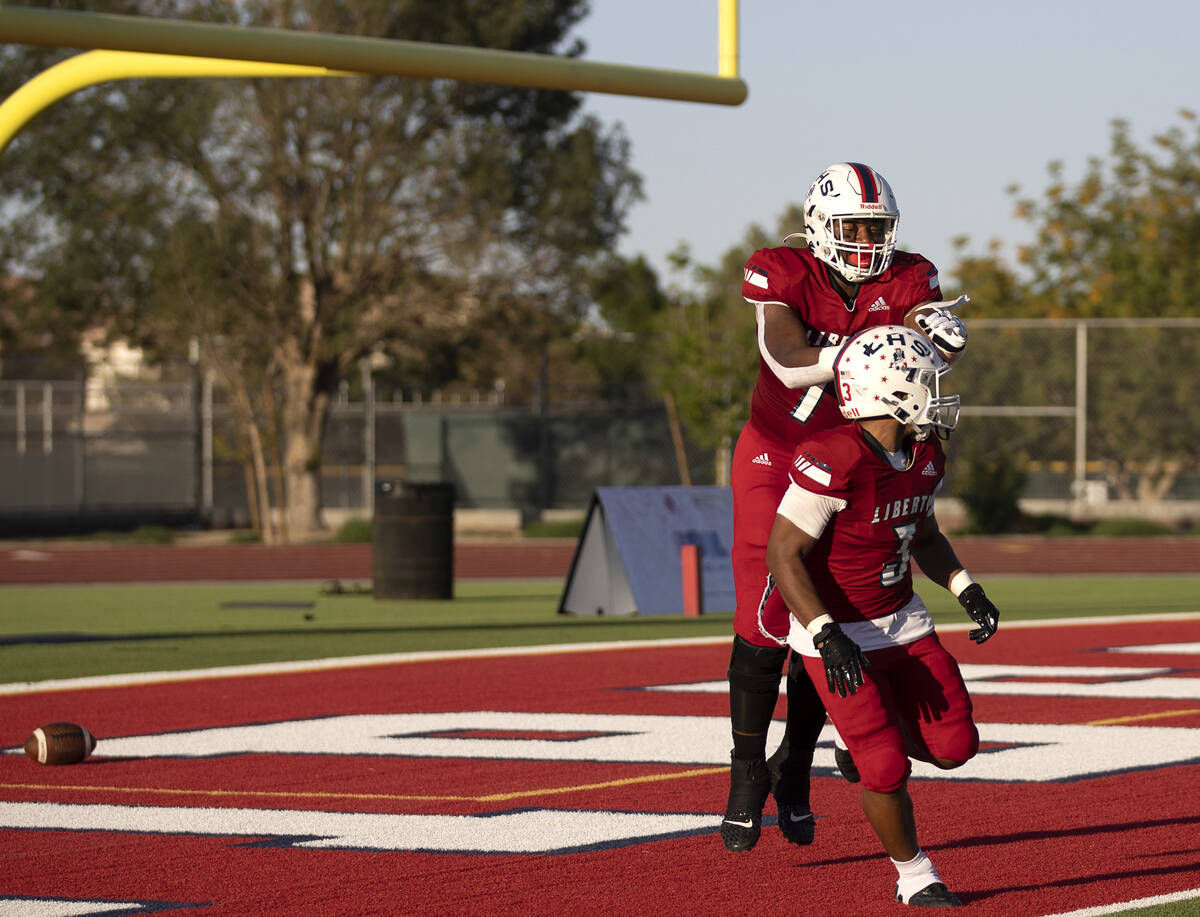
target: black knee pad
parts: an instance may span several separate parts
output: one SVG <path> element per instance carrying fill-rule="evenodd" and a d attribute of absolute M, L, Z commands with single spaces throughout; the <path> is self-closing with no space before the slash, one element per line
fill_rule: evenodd
<path fill-rule="evenodd" d="M 727 673 L 731 689 L 739 689 L 748 693 L 777 695 L 784 664 L 788 656 L 789 648 L 785 646 L 775 647 L 758 646 L 735 634 Z"/>

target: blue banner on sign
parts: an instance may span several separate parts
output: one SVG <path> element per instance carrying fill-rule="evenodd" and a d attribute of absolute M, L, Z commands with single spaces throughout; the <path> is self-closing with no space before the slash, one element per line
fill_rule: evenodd
<path fill-rule="evenodd" d="M 697 545 L 700 557 L 702 607 L 706 611 L 733 611 L 736 604 L 730 555 L 732 543 L 732 491 L 727 487 L 674 487 L 598 488 L 592 500 L 560 604 L 559 612 L 584 615 L 672 615 L 683 614 L 680 551 L 682 545 Z"/>

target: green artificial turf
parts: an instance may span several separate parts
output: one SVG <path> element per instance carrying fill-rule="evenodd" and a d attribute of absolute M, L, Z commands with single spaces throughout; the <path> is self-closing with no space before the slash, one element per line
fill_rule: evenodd
<path fill-rule="evenodd" d="M 492 581 L 457 583 L 452 601 L 384 601 L 350 588 L 337 595 L 315 585 L 214 584 L 177 586 L 0 587 L 0 682 L 9 683 L 117 673 L 189 669 L 241 664 L 431 650 L 605 641 L 721 636 L 731 634 L 732 612 L 711 613 L 698 618 L 647 615 L 607 618 L 583 618 L 555 613 L 563 586 L 557 582 Z M 980 578 L 1005 620 L 1200 610 L 1200 576 L 1006 577 Z M 965 622 L 965 615 L 950 595 L 919 578 L 918 588 L 939 623 Z"/>

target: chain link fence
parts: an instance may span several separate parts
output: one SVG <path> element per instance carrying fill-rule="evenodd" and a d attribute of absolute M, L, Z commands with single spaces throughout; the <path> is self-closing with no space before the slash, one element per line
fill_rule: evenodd
<path fill-rule="evenodd" d="M 1021 473 L 1023 502 L 1033 510 L 1100 517 L 1122 515 L 1178 521 L 1200 517 L 1200 408 L 1194 396 L 1200 376 L 1200 319 L 1058 321 L 974 320 L 968 353 L 947 380 L 964 403 L 959 429 L 950 440 L 948 495 L 955 495 L 967 471 L 982 464 L 1013 467 Z M 366 398 L 353 402 L 345 389 L 333 406 L 322 449 L 322 502 L 328 510 L 369 515 L 376 481 L 394 479 L 454 482 L 459 508 L 516 509 L 527 519 L 554 509 L 583 510 L 597 486 L 670 485 L 681 481 L 667 411 L 649 393 L 618 399 L 561 391 L 542 404 L 506 404 L 495 391 L 380 398 L 367 379 Z M 202 382 L 175 384 L 125 381 L 103 384 L 3 380 L 0 384 L 0 529 L 30 529 L 39 520 L 188 520 L 223 527 L 249 524 L 244 439 L 221 392 Z M 714 454 L 685 442 L 691 481 L 711 485 L 716 479 Z"/>

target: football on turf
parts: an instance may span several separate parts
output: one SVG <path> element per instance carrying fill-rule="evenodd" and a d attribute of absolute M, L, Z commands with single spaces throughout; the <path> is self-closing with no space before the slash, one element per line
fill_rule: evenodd
<path fill-rule="evenodd" d="M 50 765 L 74 764 L 82 761 L 96 748 L 96 739 L 87 729 L 77 724 L 65 722 L 56 722 L 35 729 L 25 741 L 24 750 L 29 757 L 41 764 Z"/>

